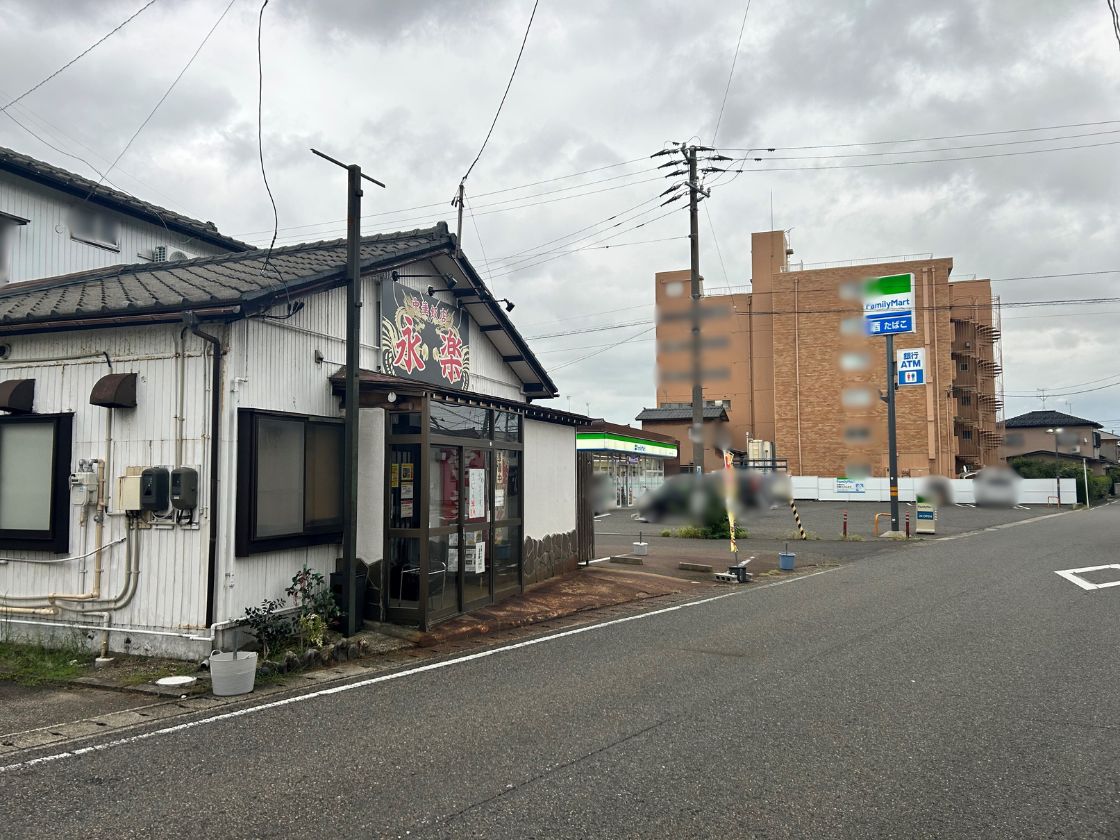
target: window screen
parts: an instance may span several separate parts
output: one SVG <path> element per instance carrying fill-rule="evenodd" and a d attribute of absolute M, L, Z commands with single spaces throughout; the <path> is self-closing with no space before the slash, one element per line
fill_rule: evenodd
<path fill-rule="evenodd" d="M 69 491 L 67 479 L 70 471 L 72 414 L 58 415 L 35 415 L 0 417 L 0 548 L 63 552 L 69 550 Z"/>
<path fill-rule="evenodd" d="M 55 436 L 53 423 L 24 423 L 0 425 L 0 530 L 26 530 L 41 531 L 50 529 L 54 440 Z"/>

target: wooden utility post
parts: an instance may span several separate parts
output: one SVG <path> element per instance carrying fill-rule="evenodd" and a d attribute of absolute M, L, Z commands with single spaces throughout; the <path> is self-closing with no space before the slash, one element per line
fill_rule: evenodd
<path fill-rule="evenodd" d="M 361 262 L 361 201 L 363 194 L 361 181 L 364 179 L 384 188 L 385 184 L 361 172 L 360 166 L 356 164 L 347 165 L 313 148 L 313 153 L 348 171 L 347 230 L 347 315 L 346 372 L 343 471 L 343 549 L 344 599 L 346 618 L 346 635 L 351 636 L 359 630 L 356 580 L 357 570 L 356 544 L 357 526 L 357 471 L 359 418 L 360 315 L 362 305 L 360 280 Z"/>

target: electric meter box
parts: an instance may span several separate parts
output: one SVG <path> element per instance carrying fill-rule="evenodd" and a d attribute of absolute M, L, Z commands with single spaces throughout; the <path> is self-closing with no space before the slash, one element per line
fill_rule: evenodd
<path fill-rule="evenodd" d="M 198 505 L 198 471 L 191 467 L 175 467 L 170 474 L 170 503 L 177 510 L 194 510 Z"/>
<path fill-rule="evenodd" d="M 159 512 L 166 511 L 170 505 L 169 493 L 170 489 L 170 475 L 167 467 L 147 467 L 141 473 L 140 489 L 141 493 L 140 500 L 142 509 Z"/>

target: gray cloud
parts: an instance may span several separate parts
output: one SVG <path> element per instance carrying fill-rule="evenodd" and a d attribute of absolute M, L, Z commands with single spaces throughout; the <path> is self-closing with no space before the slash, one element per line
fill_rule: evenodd
<path fill-rule="evenodd" d="M 643 169 L 642 163 L 488 197 L 483 193 L 649 155 L 667 140 L 710 135 L 723 93 L 743 7 L 718 2 L 617 4 L 541 3 L 523 62 L 489 147 L 467 185 L 478 226 L 466 219 L 466 252 L 485 275 L 484 244 L 496 292 L 518 302 L 513 317 L 527 335 L 569 330 L 571 334 L 533 342 L 574 407 L 625 422 L 654 400 L 653 343 L 639 338 L 570 366 L 562 366 L 639 330 L 638 326 L 578 334 L 574 330 L 652 318 L 652 273 L 688 265 L 687 240 L 577 252 L 502 276 L 509 264 L 497 259 L 606 219 L 656 195 L 662 185 L 593 184 L 575 192 L 620 187 L 563 202 L 548 194 L 505 213 L 484 205 Z M 1066 0 L 947 0 L 933 6 L 913 0 L 869 0 L 855 5 L 754 0 L 718 137 L 721 146 L 792 146 L 925 137 L 1110 119 L 1120 84 L 1120 63 L 1105 7 Z M 486 133 L 518 48 L 532 2 L 464 0 L 418 3 L 295 0 L 270 4 L 265 19 L 264 151 L 287 242 L 342 235 L 345 200 L 338 174 L 306 151 L 311 144 L 363 165 L 391 186 L 366 195 L 367 230 L 453 219 L 448 200 Z M 748 174 L 718 183 L 708 204 L 723 264 L 705 214 L 701 214 L 702 270 L 710 286 L 746 283 L 750 272 L 750 232 L 774 225 L 792 230 L 796 258 L 810 262 L 928 251 L 956 258 L 956 274 L 1002 277 L 1120 268 L 1120 236 L 1111 206 L 1120 183 L 1119 146 L 946 163 Z M 271 212 L 259 175 L 256 140 L 256 21 L 259 3 L 239 3 L 113 176 L 136 194 L 215 221 L 230 234 L 271 231 Z M 58 145 L 103 165 L 113 157 L 221 10 L 220 1 L 157 5 L 16 109 Z M 1110 370 L 1117 304 L 1005 311 L 1005 386 L 1010 395 L 1098 378 Z M 15 96 L 137 9 L 141 3 L 58 3 L 0 0 L 0 47 L 12 70 L 0 86 Z M 995 283 L 1005 301 L 1120 296 L 1119 275 Z M 687 216 L 682 211 L 633 231 L 612 228 L 580 243 L 620 243 L 686 235 Z M 1071 396 L 1075 413 L 1120 420 L 1120 388 Z M 1006 135 L 900 146 L 788 151 L 783 156 L 951 147 L 1032 136 Z M 80 167 L 0 121 L 0 142 L 68 167 Z M 789 167 L 901 160 L 886 157 L 787 161 Z M 1118 134 L 1054 141 L 1055 147 L 1120 139 Z M 1010 414 L 1037 407 L 1037 399 L 1008 397 Z M 943 153 L 961 156 L 1031 148 L 1023 145 Z"/>

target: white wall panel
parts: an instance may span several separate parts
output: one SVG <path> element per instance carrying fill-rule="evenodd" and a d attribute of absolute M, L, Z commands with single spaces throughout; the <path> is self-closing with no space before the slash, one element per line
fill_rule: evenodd
<path fill-rule="evenodd" d="M 523 496 L 525 536 L 539 539 L 549 535 L 572 532 L 576 527 L 576 456 L 574 427 L 552 424 L 525 418 L 524 424 L 524 481 Z"/>
<path fill-rule="evenodd" d="M 86 205 L 90 210 L 116 220 L 120 228 L 119 250 L 103 248 L 72 239 L 70 235 L 69 215 L 71 208 L 79 204 L 78 199 L 8 173 L 0 173 L 0 210 L 30 220 L 29 224 L 18 227 L 12 248 L 10 281 L 14 282 L 60 275 L 107 266 L 145 262 L 139 255 L 159 245 L 168 245 L 170 250 L 180 250 L 192 257 L 227 253 L 226 250 L 120 213 L 92 204 Z"/>

